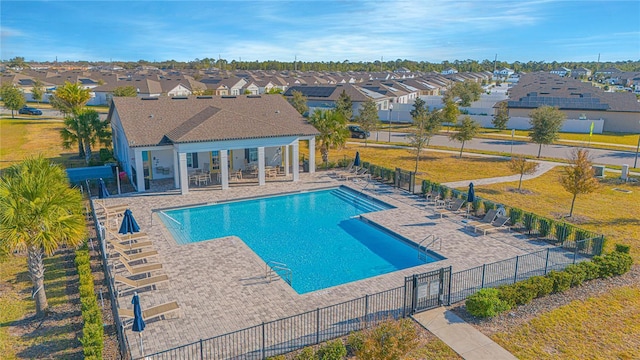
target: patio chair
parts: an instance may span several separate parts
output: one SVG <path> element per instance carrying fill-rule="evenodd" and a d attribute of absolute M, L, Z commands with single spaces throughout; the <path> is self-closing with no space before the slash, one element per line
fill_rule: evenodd
<path fill-rule="evenodd" d="M 127 254 L 126 250 L 119 248 L 114 247 L 113 249 L 118 255 L 120 257 L 129 263 L 138 260 L 148 259 L 149 258 L 158 255 L 158 251 L 154 250 L 138 252 L 130 254 Z"/>
<path fill-rule="evenodd" d="M 444 215 L 448 215 L 458 213 L 461 209 L 465 202 L 465 200 L 463 199 L 455 199 L 455 200 L 451 202 L 443 208 L 435 210 L 435 213 L 440 215 L 441 219 Z"/>
<path fill-rule="evenodd" d="M 354 163 L 352 160 L 346 168 L 342 169 L 335 169 L 335 170 L 328 173 L 327 174 L 327 175 L 332 176 L 337 176 L 341 174 L 342 173 L 348 173 L 352 171 L 354 164 Z"/>
<path fill-rule="evenodd" d="M 118 259 L 120 263 L 124 266 L 131 275 L 136 275 L 145 273 L 149 273 L 153 271 L 162 269 L 163 265 L 160 263 L 147 263 L 140 265 L 133 266 L 127 261 L 122 259 Z"/>
<path fill-rule="evenodd" d="M 169 279 L 168 275 L 164 274 L 145 278 L 137 280 L 134 280 L 117 274 L 113 276 L 116 289 L 117 296 L 119 296 L 123 293 L 130 291 L 137 290 L 149 287 L 152 287 L 161 283 L 167 282 Z"/>
<path fill-rule="evenodd" d="M 360 171 L 358 173 L 353 175 L 347 176 L 347 179 L 351 179 L 352 180 L 364 178 L 369 179 L 371 178 L 371 174 L 369 172 L 368 174 L 368 169 L 364 168 Z"/>
<path fill-rule="evenodd" d="M 111 242 L 118 242 L 121 244 L 133 242 L 139 242 L 142 240 L 148 240 L 149 236 L 145 232 L 141 232 L 130 234 L 124 235 L 112 230 L 108 229 L 108 233 L 116 240 Z"/>
<path fill-rule="evenodd" d="M 348 180 L 355 177 L 356 176 L 358 176 L 366 174 L 368 171 L 368 169 L 364 168 L 359 168 L 349 173 L 344 173 L 339 175 L 338 177 L 339 179 Z"/>
<path fill-rule="evenodd" d="M 506 216 L 498 216 L 489 224 L 481 224 L 474 227 L 474 233 L 478 231 L 483 231 L 483 235 L 486 235 L 488 231 L 489 232 L 495 230 L 502 229 L 500 228 L 505 228 L 509 229 L 508 225 L 506 224 L 508 223 L 510 218 Z"/>
<path fill-rule="evenodd" d="M 108 241 L 107 244 L 108 246 L 112 247 L 117 250 L 122 251 L 140 250 L 153 247 L 153 243 L 150 241 L 146 241 L 132 242 L 129 246 L 129 244 L 126 240 L 125 243 L 121 243 L 112 241 Z"/>
<path fill-rule="evenodd" d="M 166 318 L 166 316 L 172 313 L 177 312 L 180 308 L 177 303 L 178 302 L 173 301 L 145 309 L 142 312 L 142 316 L 145 321 L 157 318 Z M 128 322 L 128 320 L 133 320 L 134 314 L 132 309 L 122 308 L 118 309 L 119 316 L 123 319 L 123 324 L 126 320 L 128 323 L 124 327 L 128 327 L 132 325 L 132 321 Z"/>
<path fill-rule="evenodd" d="M 486 213 L 482 219 L 478 220 L 474 220 L 466 221 L 465 226 L 466 227 L 473 227 L 485 224 L 489 224 L 494 221 L 497 215 L 497 210 L 493 209 L 491 209 Z"/>

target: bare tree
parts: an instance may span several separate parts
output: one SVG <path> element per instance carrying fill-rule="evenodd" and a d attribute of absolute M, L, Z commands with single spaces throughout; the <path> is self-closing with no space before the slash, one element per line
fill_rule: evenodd
<path fill-rule="evenodd" d="M 571 217 L 573 212 L 576 198 L 578 194 L 586 194 L 595 191 L 599 186 L 599 182 L 594 176 L 594 171 L 589 156 L 589 152 L 584 149 L 577 149 L 573 151 L 570 161 L 570 166 L 565 167 L 564 173 L 560 180 L 561 184 L 564 188 L 567 191 L 573 195 L 569 217 Z"/>
<path fill-rule="evenodd" d="M 510 160 L 509 169 L 519 174 L 520 174 L 518 189 L 519 192 L 521 189 L 522 179 L 525 174 L 529 175 L 535 173 L 539 166 L 539 163 L 528 161 L 523 157 L 516 157 Z"/>

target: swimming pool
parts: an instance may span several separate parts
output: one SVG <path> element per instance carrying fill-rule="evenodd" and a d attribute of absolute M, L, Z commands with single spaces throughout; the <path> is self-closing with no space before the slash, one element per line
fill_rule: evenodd
<path fill-rule="evenodd" d="M 252 250 L 266 262 L 273 261 L 286 264 L 291 271 L 291 285 L 296 292 L 302 294 L 440 260 L 439 255 L 432 253 L 426 259 L 418 259 L 416 248 L 405 241 L 360 219 L 359 214 L 393 208 L 391 206 L 342 187 L 330 189 L 202 206 L 168 210 L 161 212 L 161 218 L 178 243 L 185 244 L 235 235 L 242 239 Z"/>

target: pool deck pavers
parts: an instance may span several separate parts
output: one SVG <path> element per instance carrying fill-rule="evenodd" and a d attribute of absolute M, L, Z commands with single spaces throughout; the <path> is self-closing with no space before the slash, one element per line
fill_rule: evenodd
<path fill-rule="evenodd" d="M 179 316 L 164 320 L 149 322 L 142 334 L 146 354 L 153 353 L 289 316 L 401 286 L 406 276 L 452 266 L 454 272 L 544 249 L 547 245 L 526 240 L 519 233 L 497 232 L 484 236 L 464 230 L 463 217 L 459 215 L 441 218 L 433 215 L 433 210 L 419 197 L 375 182 L 357 181 L 338 181 L 321 173 L 311 174 L 304 173 L 299 182 L 269 182 L 264 186 L 248 185 L 233 187 L 225 191 L 213 188 L 193 189 L 185 196 L 176 191 L 134 194 L 106 199 L 107 205 L 128 204 L 142 230 L 148 233 L 160 255 L 158 259 L 170 280 L 167 284 L 151 291 L 139 291 L 142 309 L 170 301 L 177 301 L 180 307 Z M 299 295 L 282 280 L 267 282 L 265 278 L 265 263 L 236 236 L 184 245 L 177 244 L 158 217 L 157 211 L 166 208 L 338 186 L 349 185 L 397 208 L 362 215 L 367 218 L 417 243 L 430 234 L 434 234 L 441 239 L 441 244 L 436 243 L 431 249 L 447 259 L 306 294 Z M 134 358 L 140 355 L 136 342 L 138 334 L 126 331 Z M 119 297 L 119 307 L 131 308 L 131 295 Z M 116 273 L 128 274 L 122 269 L 116 269 Z"/>

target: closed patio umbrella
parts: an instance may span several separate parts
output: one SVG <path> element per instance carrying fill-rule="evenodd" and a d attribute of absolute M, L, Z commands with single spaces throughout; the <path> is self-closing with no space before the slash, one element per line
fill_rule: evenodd
<path fill-rule="evenodd" d="M 98 197 L 99 199 L 103 199 L 109 197 L 110 195 L 107 188 L 106 189 L 106 185 L 103 179 L 101 178 L 100 177 L 98 184 Z"/>
<path fill-rule="evenodd" d="M 143 342 L 142 340 L 141 333 L 144 329 L 146 325 L 142 316 L 142 312 L 139 297 L 136 291 L 132 299 L 134 318 L 133 320 L 132 331 L 139 333 L 140 343 L 140 347 L 141 355 L 144 356 Z"/>
<path fill-rule="evenodd" d="M 469 187 L 467 197 L 467 218 L 469 215 L 471 203 L 473 203 L 474 200 L 475 202 L 475 195 L 474 186 L 472 182 L 469 185 Z"/>
<path fill-rule="evenodd" d="M 127 234 L 131 235 L 132 234 L 140 231 L 140 228 L 137 223 L 130 209 L 126 209 L 124 213 L 121 225 L 119 231 L 120 234 Z"/>
<path fill-rule="evenodd" d="M 360 156 L 359 152 L 356 152 L 355 158 L 354 161 L 354 166 L 359 167 L 361 164 Z"/>

